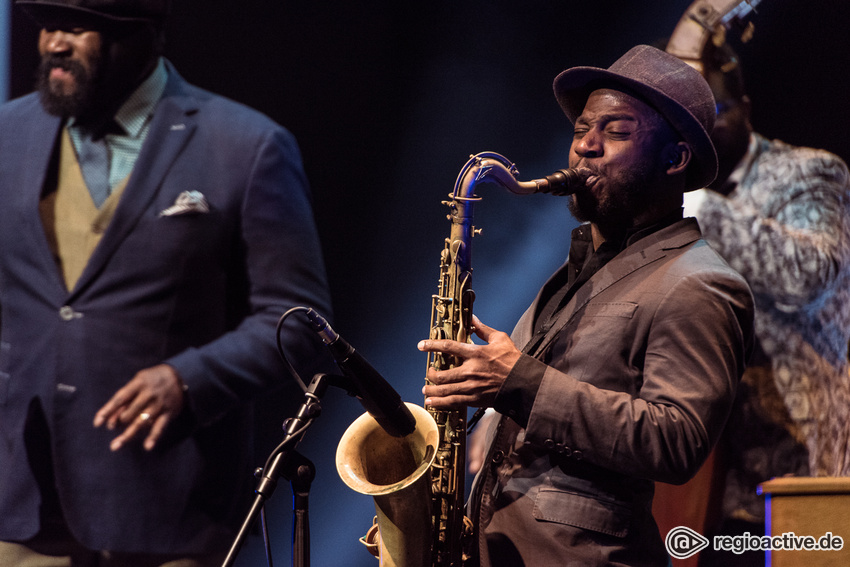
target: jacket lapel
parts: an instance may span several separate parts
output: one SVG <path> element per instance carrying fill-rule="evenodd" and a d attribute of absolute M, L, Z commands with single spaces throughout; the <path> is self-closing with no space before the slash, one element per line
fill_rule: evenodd
<path fill-rule="evenodd" d="M 20 206 L 14 210 L 33 211 L 37 221 L 24 224 L 30 233 L 26 240 L 33 243 L 37 246 L 34 256 L 42 264 L 41 273 L 50 274 L 51 285 L 55 285 L 57 290 L 64 295 L 66 291 L 61 271 L 58 269 L 39 215 L 39 205 L 46 182 L 48 173 L 54 170 L 51 165 L 62 124 L 62 118 L 49 115 L 41 109 L 40 115 L 33 118 L 22 130 L 25 138 L 21 140 L 21 147 L 28 148 L 26 158 L 31 167 L 21 168 L 20 191 L 16 198 L 21 200 Z"/>
<path fill-rule="evenodd" d="M 164 94 L 157 106 L 148 134 L 114 215 L 100 243 L 94 251 L 75 288 L 72 292 L 72 296 L 81 292 L 99 272 L 144 214 L 147 214 L 151 202 L 159 191 L 165 176 L 195 131 L 197 104 L 193 97 L 186 93 L 186 83 L 168 63 L 169 78 Z"/>
<path fill-rule="evenodd" d="M 546 349 L 552 341 L 561 331 L 586 305 L 600 294 L 630 274 L 666 256 L 668 250 L 679 248 L 699 239 L 701 235 L 695 220 L 688 217 L 639 240 L 625 249 L 603 267 L 581 286 L 563 309 L 541 342 L 537 345 L 527 344 L 531 337 L 532 317 L 523 317 L 523 327 L 520 336 L 529 337 L 522 343 L 524 347 L 523 352 L 535 356 Z M 533 313 L 540 298 L 539 295 L 529 312 Z M 534 352 L 526 351 L 532 347 Z"/>

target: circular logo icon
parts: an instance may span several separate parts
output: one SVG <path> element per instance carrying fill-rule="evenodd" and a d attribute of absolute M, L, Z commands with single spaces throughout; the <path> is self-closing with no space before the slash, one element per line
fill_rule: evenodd
<path fill-rule="evenodd" d="M 671 530 L 667 535 L 665 541 L 665 545 L 668 552 L 673 558 L 680 559 L 685 559 L 692 556 L 708 546 L 710 542 L 707 538 L 687 527 L 683 526 L 679 526 Z"/>

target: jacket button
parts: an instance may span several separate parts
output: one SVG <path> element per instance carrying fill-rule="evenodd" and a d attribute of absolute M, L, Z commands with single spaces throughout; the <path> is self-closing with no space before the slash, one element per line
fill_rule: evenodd
<path fill-rule="evenodd" d="M 543 444 L 544 448 L 548 450 L 552 450 L 556 445 L 555 441 L 552 439 L 546 439 Z"/>
<path fill-rule="evenodd" d="M 60 318 L 64 321 L 70 321 L 76 318 L 82 317 L 82 314 L 77 312 L 71 307 L 66 305 L 60 308 L 59 313 Z"/>
<path fill-rule="evenodd" d="M 576 450 L 572 452 L 572 457 L 577 460 L 581 460 L 583 457 L 583 455 L 581 451 L 580 450 Z"/>
<path fill-rule="evenodd" d="M 492 457 L 492 462 L 497 465 L 502 463 L 504 460 L 504 456 L 505 458 L 504 452 L 500 450 L 496 450 L 498 451 L 495 451 Z"/>
<path fill-rule="evenodd" d="M 568 457 L 572 454 L 573 450 L 569 447 L 559 443 L 559 444 L 556 445 L 556 452 L 560 454 L 562 454 Z"/>

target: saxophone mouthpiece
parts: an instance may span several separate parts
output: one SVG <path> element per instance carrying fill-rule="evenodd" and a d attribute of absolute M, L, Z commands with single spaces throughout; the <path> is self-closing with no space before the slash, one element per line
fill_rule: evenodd
<path fill-rule="evenodd" d="M 562 169 L 537 181 L 538 188 L 537 192 L 549 193 L 558 196 L 564 196 L 571 195 L 586 186 L 586 181 L 592 172 L 586 168 L 571 168 L 569 169 Z"/>

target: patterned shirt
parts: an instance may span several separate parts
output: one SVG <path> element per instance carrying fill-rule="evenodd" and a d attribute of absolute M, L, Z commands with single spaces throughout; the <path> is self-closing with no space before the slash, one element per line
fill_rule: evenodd
<path fill-rule="evenodd" d="M 742 380 L 736 408 L 727 425 L 722 454 L 727 464 L 724 516 L 754 521 L 764 521 L 764 502 L 756 493 L 757 484 L 773 477 L 787 475 L 837 476 L 850 474 L 850 385 L 848 379 L 848 340 L 850 336 L 850 188 L 847 165 L 838 157 L 826 151 L 793 146 L 752 134 L 748 153 L 731 177 L 738 184 L 727 197 L 706 189 L 686 195 L 685 214 L 697 217 L 706 240 L 750 283 L 757 306 L 755 322 L 758 348 Z"/>

